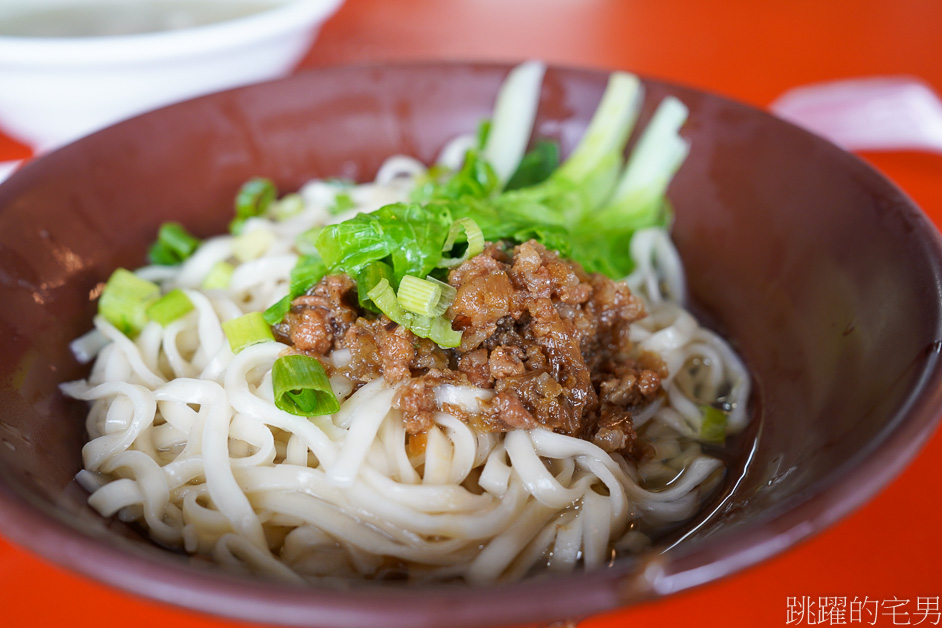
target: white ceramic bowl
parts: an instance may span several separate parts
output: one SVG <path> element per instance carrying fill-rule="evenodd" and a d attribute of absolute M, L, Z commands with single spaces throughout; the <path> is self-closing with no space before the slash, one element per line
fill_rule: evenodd
<path fill-rule="evenodd" d="M 138 18 L 148 5 L 172 5 L 188 11 L 205 2 L 214 6 L 252 4 L 259 8 L 246 15 L 200 25 L 134 34 L 87 36 L 25 36 L 0 34 L 0 129 L 43 152 L 120 120 L 157 107 L 205 93 L 269 79 L 289 73 L 309 48 L 322 24 L 337 8 L 343 0 L 172 0 L 108 0 L 120 10 L 112 10 L 110 15 L 135 13 Z M 0 5 L 0 23 L 10 21 L 28 5 L 30 11 L 49 7 L 73 9 L 81 4 L 103 6 L 102 0 L 4 0 Z"/>

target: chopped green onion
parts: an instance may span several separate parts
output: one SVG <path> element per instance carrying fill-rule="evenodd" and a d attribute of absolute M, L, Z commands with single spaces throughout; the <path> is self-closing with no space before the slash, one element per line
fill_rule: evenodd
<path fill-rule="evenodd" d="M 397 294 L 399 305 L 411 312 L 425 316 L 430 316 L 441 297 L 441 287 L 435 283 L 406 274 L 401 280 Z"/>
<path fill-rule="evenodd" d="M 303 211 L 305 205 L 303 197 L 299 194 L 295 193 L 291 193 L 286 195 L 279 200 L 274 202 L 270 207 L 270 212 L 273 218 L 278 221 L 284 221 L 297 215 Z"/>
<path fill-rule="evenodd" d="M 727 414 L 714 406 L 705 405 L 700 408 L 703 413 L 703 420 L 700 431 L 700 439 L 705 442 L 724 444 L 726 436 Z"/>
<path fill-rule="evenodd" d="M 147 309 L 153 302 L 160 298 L 160 288 L 155 284 L 139 277 L 126 269 L 119 268 L 112 273 L 108 280 L 99 300 L 98 311 L 105 319 L 126 335 L 130 337 L 139 333 L 148 322 Z"/>
<path fill-rule="evenodd" d="M 262 315 L 266 323 L 273 326 L 279 324 L 284 318 L 290 310 L 292 298 L 290 294 L 284 297 L 264 311 Z"/>
<path fill-rule="evenodd" d="M 450 321 L 442 316 L 424 316 L 418 315 L 413 317 L 411 325 L 409 329 L 417 336 L 430 339 L 443 347 L 456 347 L 460 345 L 462 332 L 452 329 Z"/>
<path fill-rule="evenodd" d="M 327 208 L 328 213 L 332 215 L 337 215 L 345 212 L 355 207 L 355 203 L 347 191 L 340 191 L 335 196 L 334 203 Z"/>
<path fill-rule="evenodd" d="M 455 244 L 459 233 L 463 230 L 467 243 L 467 247 L 462 257 L 452 258 L 443 258 L 438 265 L 442 267 L 451 267 L 456 266 L 484 251 L 485 238 L 482 231 L 476 222 L 470 218 L 464 217 L 455 221 L 450 228 L 442 248 L 443 252 L 450 251 Z"/>
<path fill-rule="evenodd" d="M 255 178 L 248 181 L 240 188 L 235 200 L 235 217 L 230 224 L 230 232 L 236 235 L 240 234 L 246 221 L 251 217 L 262 216 L 277 196 L 277 191 L 272 181 L 265 178 Z"/>
<path fill-rule="evenodd" d="M 456 347 L 460 345 L 462 332 L 453 329 L 450 321 L 443 316 L 437 316 L 432 318 L 432 323 L 430 333 L 426 337 L 443 347 Z"/>
<path fill-rule="evenodd" d="M 147 254 L 152 264 L 165 265 L 178 265 L 190 257 L 199 246 L 201 240 L 191 235 L 181 224 L 174 222 L 166 222 L 161 225 L 158 232 L 158 238 Z"/>
<path fill-rule="evenodd" d="M 260 343 L 275 340 L 270 327 L 265 320 L 261 312 L 251 312 L 242 316 L 223 322 L 222 327 L 233 353 L 237 353 L 249 346 Z"/>
<path fill-rule="evenodd" d="M 378 308 L 371 301 L 368 296 L 369 291 L 377 285 L 380 281 L 384 279 L 391 284 L 394 278 L 394 272 L 391 266 L 383 262 L 372 262 L 367 264 L 357 273 L 356 280 L 358 299 L 360 307 L 379 312 Z"/>
<path fill-rule="evenodd" d="M 452 329 L 450 321 L 440 315 L 427 316 L 415 314 L 406 311 L 402 308 L 388 280 L 383 279 L 367 294 L 372 301 L 391 320 L 408 329 L 417 336 L 430 339 L 443 347 L 455 347 L 460 344 L 462 333 Z"/>
<path fill-rule="evenodd" d="M 415 315 L 410 317 L 410 323 L 409 328 L 412 333 L 419 337 L 426 338 L 431 334 L 432 317 L 428 316 Z"/>
<path fill-rule="evenodd" d="M 300 416 L 315 416 L 332 414 L 339 410 L 340 405 L 331 387 L 328 377 L 319 361 L 309 356 L 295 354 L 280 357 L 274 362 L 272 370 L 272 381 L 275 404 L 281 410 Z"/>
<path fill-rule="evenodd" d="M 457 289 L 448 284 L 429 276 L 426 281 L 432 282 L 438 285 L 441 290 L 441 296 L 438 302 L 435 306 L 432 312 L 432 316 L 442 316 L 453 303 L 457 294 Z"/>
<path fill-rule="evenodd" d="M 263 255 L 275 240 L 276 236 L 272 232 L 267 229 L 256 229 L 246 233 L 244 233 L 236 237 L 233 242 L 233 255 L 241 262 L 245 262 L 257 259 Z"/>
<path fill-rule="evenodd" d="M 228 288 L 234 271 L 233 265 L 224 261 L 219 261 L 212 267 L 203 282 L 201 287 L 206 290 L 223 290 Z"/>
<path fill-rule="evenodd" d="M 387 279 L 383 278 L 367 294 L 380 311 L 393 321 L 403 326 L 408 327 L 411 320 L 410 315 L 401 308 L 395 292 Z"/>
<path fill-rule="evenodd" d="M 194 309 L 193 303 L 181 289 L 177 288 L 162 297 L 147 308 L 146 312 L 148 317 L 165 327 Z"/>

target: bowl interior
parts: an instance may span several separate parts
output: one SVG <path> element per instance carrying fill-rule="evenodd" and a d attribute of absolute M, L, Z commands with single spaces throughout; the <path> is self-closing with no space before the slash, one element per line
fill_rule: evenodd
<path fill-rule="evenodd" d="M 128 590 L 206 611 L 258 621 L 304 625 L 402 625 L 466 625 L 578 616 L 698 584 L 756 562 L 832 522 L 870 497 L 908 461 L 933 427 L 939 414 L 940 248 L 934 228 L 904 195 L 866 165 L 822 140 L 758 111 L 703 93 L 648 80 L 646 117 L 659 97 L 674 93 L 692 109 L 687 129 L 693 151 L 669 191 L 677 213 L 674 236 L 686 265 L 693 304 L 742 354 L 755 378 L 752 429 L 739 440 L 742 455 L 733 463 L 726 490 L 703 519 L 639 558 L 620 559 L 608 570 L 497 588 L 394 591 L 374 584 L 339 592 L 277 588 L 208 571 L 151 545 L 132 530 L 99 517 L 84 504 L 85 494 L 73 483 L 85 437 L 83 404 L 63 399 L 56 386 L 85 373 L 69 354 L 68 342 L 90 328 L 96 290 L 115 266 L 139 267 L 160 223 L 177 219 L 201 237 L 224 231 L 235 191 L 245 179 L 264 174 L 286 192 L 314 177 L 370 178 L 387 155 L 401 152 L 431 163 L 447 139 L 474 128 L 487 114 L 507 67 L 487 65 L 419 65 L 322 70 L 189 101 L 119 124 L 32 162 L 0 187 L 0 369 L 0 523 L 4 534 L 47 558 Z M 537 135 L 559 139 L 565 154 L 581 134 L 604 88 L 605 74 L 551 68 L 543 88 Z"/>

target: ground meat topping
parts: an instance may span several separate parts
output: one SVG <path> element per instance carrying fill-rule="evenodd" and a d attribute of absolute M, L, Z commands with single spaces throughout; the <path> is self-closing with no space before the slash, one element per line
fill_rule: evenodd
<path fill-rule="evenodd" d="M 638 452 L 630 411 L 651 401 L 659 395 L 668 370 L 657 355 L 635 351 L 629 339 L 630 324 L 644 315 L 643 305 L 622 282 L 615 282 L 601 275 L 585 273 L 578 264 L 564 259 L 533 240 L 511 248 L 495 243 L 451 271 L 447 281 L 458 291 L 447 316 L 462 334 L 461 346 L 445 350 L 429 340 L 422 339 L 383 316 L 368 315 L 357 308 L 353 281 L 343 276 L 327 277 L 305 295 L 294 300 L 285 321 L 275 328 L 276 334 L 302 353 L 321 358 L 340 348 L 349 351 L 349 359 L 339 366 L 326 359 L 327 369 L 345 374 L 358 386 L 381 376 L 400 387 L 393 403 L 403 414 L 407 433 L 420 434 L 434 424 L 434 412 L 448 410 L 478 429 L 528 429 L 539 426 L 590 440 L 607 451 Z M 489 391 L 475 412 L 452 406 L 440 407 L 434 389 L 443 384 L 472 386 Z"/>
<path fill-rule="evenodd" d="M 355 295 L 351 292 L 356 284 L 346 275 L 327 276 L 312 288 L 309 293 L 298 297 L 293 301 L 290 309 L 282 322 L 273 328 L 276 337 L 294 346 L 298 351 L 318 355 L 324 355 L 331 351 L 353 323 L 357 321 L 359 314 Z"/>

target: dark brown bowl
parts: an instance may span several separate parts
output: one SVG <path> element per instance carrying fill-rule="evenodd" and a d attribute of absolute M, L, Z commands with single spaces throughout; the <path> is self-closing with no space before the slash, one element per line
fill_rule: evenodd
<path fill-rule="evenodd" d="M 251 621 L 306 626 L 466 626 L 578 617 L 686 589 L 754 564 L 821 530 L 866 501 L 901 470 L 926 440 L 942 411 L 939 359 L 942 250 L 934 227 L 905 195 L 864 163 L 822 140 L 764 113 L 712 95 L 647 80 L 648 103 L 674 93 L 692 109 L 686 130 L 693 151 L 669 192 L 677 212 L 674 235 L 687 267 L 692 298 L 701 312 L 740 349 L 755 378 L 754 420 L 724 497 L 678 544 L 662 552 L 679 534 L 640 557 L 619 559 L 606 570 L 490 588 L 442 587 L 421 589 L 365 584 L 344 590 L 298 589 L 227 576 L 154 546 L 130 529 L 95 515 L 72 479 L 81 466 L 85 407 L 58 394 L 57 384 L 84 375 L 67 350 L 67 343 L 90 327 L 94 307 L 91 295 L 115 266 L 139 266 L 160 222 L 174 218 L 204 236 L 225 230 L 235 189 L 250 176 L 268 175 L 287 191 L 316 176 L 371 177 L 385 155 L 404 152 L 430 162 L 447 139 L 473 128 L 489 111 L 504 65 L 429 65 L 321 70 L 183 103 L 122 123 L 32 162 L 0 187 L 0 509 L 0 532 L 51 561 L 133 593 L 202 611 Z M 542 96 L 538 133 L 560 139 L 565 152 L 581 133 L 603 89 L 606 74 L 554 68 L 548 72 Z"/>

